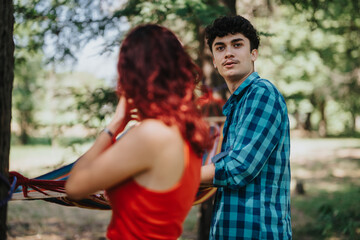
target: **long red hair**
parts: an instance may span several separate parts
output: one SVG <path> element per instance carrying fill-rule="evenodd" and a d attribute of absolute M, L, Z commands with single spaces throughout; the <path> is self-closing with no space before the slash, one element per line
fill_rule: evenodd
<path fill-rule="evenodd" d="M 118 82 L 118 90 L 119 94 L 124 94 L 127 99 L 131 99 L 133 106 L 137 109 L 141 119 L 158 119 L 169 125 L 177 125 L 184 139 L 188 141 L 196 153 L 200 155 L 207 149 L 212 148 L 212 142 L 208 125 L 202 118 L 198 108 L 194 103 L 195 99 L 194 91 L 202 76 L 201 70 L 191 59 L 184 49 L 177 37 L 168 29 L 158 25 L 150 24 L 135 27 L 127 36 L 123 42 L 120 51 L 118 66 L 119 79 Z"/>

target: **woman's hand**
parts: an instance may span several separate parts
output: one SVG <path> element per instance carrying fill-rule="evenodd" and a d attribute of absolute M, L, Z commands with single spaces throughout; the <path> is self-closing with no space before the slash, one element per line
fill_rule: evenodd
<path fill-rule="evenodd" d="M 130 115 L 126 98 L 123 96 L 121 96 L 118 103 L 115 113 L 110 123 L 107 128 L 116 136 L 121 132 L 122 132 L 126 125 L 129 120 L 130 116 Z"/>

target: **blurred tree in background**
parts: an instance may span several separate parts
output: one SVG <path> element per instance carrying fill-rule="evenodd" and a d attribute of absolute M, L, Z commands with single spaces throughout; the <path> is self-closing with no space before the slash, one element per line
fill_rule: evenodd
<path fill-rule="evenodd" d="M 104 126 L 110 119 L 117 105 L 118 101 L 117 95 L 113 87 L 107 85 L 102 81 L 86 73 L 79 73 L 75 74 L 62 74 L 58 76 L 61 83 L 63 84 L 59 84 L 60 88 L 58 88 L 57 95 L 60 99 L 67 99 L 63 101 L 59 110 L 60 114 L 66 116 L 57 123 L 57 129 L 76 126 L 80 123 L 87 129 L 90 131 L 90 138 L 98 134 L 99 126 Z"/>
<path fill-rule="evenodd" d="M 119 28 L 123 20 L 113 14 L 112 7 L 106 1 L 72 0 L 57 1 L 27 0 L 14 0 L 14 8 L 15 24 L 14 28 L 15 52 L 15 79 L 13 97 L 14 101 L 13 108 L 16 117 L 13 122 L 18 127 L 14 128 L 19 135 L 20 143 L 25 144 L 29 142 L 29 132 L 40 125 L 42 129 L 52 128 L 39 133 L 50 137 L 50 142 L 62 132 L 61 125 L 70 126 L 69 120 L 64 120 L 69 114 L 64 111 L 63 103 L 68 96 L 62 93 L 69 87 L 66 83 L 61 84 L 62 78 L 57 73 L 60 67 L 66 65 L 74 65 L 76 61 L 76 54 L 84 45 L 100 36 L 107 38 L 109 44 L 104 46 L 104 52 L 109 51 L 111 44 L 118 45 L 122 32 Z M 44 115 L 44 110 L 50 112 Z M 94 111 L 93 107 L 87 111 Z M 79 118 L 77 123 L 84 119 Z M 79 95 L 74 94 L 73 99 Z"/>
<path fill-rule="evenodd" d="M 303 70 L 309 67 L 300 78 L 311 83 L 314 87 L 310 94 L 304 95 L 309 101 L 314 109 L 320 112 L 319 130 L 326 131 L 322 135 L 326 135 L 327 117 L 325 108 L 329 100 L 336 102 L 343 111 L 351 117 L 346 120 L 344 131 L 353 133 L 357 130 L 356 119 L 358 117 L 360 108 L 360 101 L 357 96 L 360 89 L 360 75 L 359 71 L 360 55 L 360 8 L 359 1 L 355 0 L 333 0 L 329 1 L 321 0 L 306 0 L 302 1 L 282 0 L 281 3 L 292 6 L 295 11 L 289 20 L 296 21 L 301 34 L 297 34 L 295 38 L 289 38 L 287 46 L 288 52 L 298 57 L 302 55 L 306 58 L 307 63 L 300 66 Z M 302 31 L 307 24 L 307 33 Z"/>
<path fill-rule="evenodd" d="M 158 1 L 154 2 L 140 1 L 127 1 L 120 4 L 109 1 L 70 0 L 58 1 L 31 1 L 19 0 L 14 2 L 16 23 L 15 28 L 16 55 L 17 69 L 26 69 L 27 61 L 33 61 L 19 53 L 26 51 L 30 56 L 39 52 L 44 53 L 44 62 L 51 63 L 52 68 L 49 72 L 47 79 L 37 80 L 35 74 L 41 68 L 33 69 L 32 74 L 25 76 L 19 72 L 18 87 L 14 94 L 14 98 L 20 100 L 28 97 L 28 105 L 14 104 L 14 107 L 22 118 L 17 119 L 21 134 L 21 142 L 25 144 L 30 125 L 36 126 L 37 118 L 33 118 L 34 112 L 34 103 L 30 100 L 35 91 L 29 91 L 29 87 L 37 81 L 39 85 L 47 88 L 47 95 L 58 98 L 69 97 L 68 94 L 58 94 L 61 84 L 56 83 L 61 79 L 57 79 L 56 72 L 59 64 L 66 62 L 71 64 L 75 62 L 78 49 L 90 41 L 101 36 L 105 38 L 104 52 L 113 50 L 113 46 L 118 46 L 125 31 L 134 25 L 151 22 L 165 25 L 177 31 L 179 35 L 185 36 L 183 40 L 193 58 L 201 66 L 205 60 L 204 26 L 210 23 L 214 16 L 219 16 L 226 13 L 225 7 L 217 5 L 217 1 Z M 80 88 L 71 88 L 72 96 L 76 101 L 69 110 L 77 110 L 78 114 L 77 124 L 83 124 L 88 127 L 94 127 L 94 122 L 100 123 L 104 116 L 100 114 L 104 98 L 114 100 L 114 92 L 104 87 L 101 93 L 102 99 L 94 95 L 101 92 L 86 93 Z M 55 138 L 59 133 L 59 127 L 54 126 L 50 137 Z M 59 104 L 48 102 L 51 111 L 55 111 Z M 57 117 L 52 120 L 58 122 L 54 125 L 60 125 L 66 122 L 59 122 Z M 94 100 L 91 104 L 86 102 L 87 96 Z M 109 112 L 114 109 L 114 102 L 107 105 L 112 107 Z M 211 57 L 207 54 L 207 60 L 211 62 Z M 233 12 L 236 6 L 232 4 Z M 40 81 L 47 81 L 43 85 Z M 85 116 L 89 117 L 84 121 Z"/>
<path fill-rule="evenodd" d="M 42 51 L 46 52 L 48 62 L 58 62 L 76 58 L 75 54 L 80 50 L 78 49 L 91 40 L 100 37 L 107 37 L 109 44 L 105 48 L 113 44 L 118 43 L 122 32 L 119 26 L 126 20 L 121 16 L 114 13 L 112 1 L 72 0 L 14 0 L 15 30 L 15 41 L 17 49 L 26 49 L 31 52 Z M 28 34 L 24 35 L 19 34 L 24 29 L 28 29 Z M 114 30 L 116 34 L 110 36 L 108 33 Z"/>
<path fill-rule="evenodd" d="M 18 123 L 19 128 L 18 130 L 20 137 L 19 137 L 21 144 L 25 144 L 29 143 L 29 134 L 31 134 L 31 130 L 36 129 L 37 125 L 35 120 L 34 122 L 34 115 L 38 105 L 42 97 L 42 93 L 45 89 L 38 83 L 41 78 L 42 69 L 42 65 L 43 67 L 41 56 L 35 55 L 30 59 L 22 61 L 17 61 L 17 64 L 15 64 L 15 75 L 13 93 L 13 97 L 14 121 Z"/>
<path fill-rule="evenodd" d="M 105 38 L 104 52 L 117 48 L 125 33 L 129 28 L 142 23 L 157 23 L 167 26 L 178 34 L 192 57 L 204 70 L 204 83 L 212 88 L 215 93 L 226 99 L 227 90 L 222 79 L 212 67 L 212 58 L 204 40 L 204 27 L 221 15 L 241 14 L 250 19 L 260 31 L 262 40 L 257 68 L 261 75 L 274 81 L 286 97 L 292 119 L 292 127 L 310 132 L 315 131 L 321 136 L 346 133 L 355 134 L 359 127 L 355 125 L 359 114 L 360 104 L 357 95 L 359 91 L 359 33 L 359 2 L 354 0 L 343 1 L 339 0 L 326 1 L 258 0 L 251 1 L 243 0 L 218 1 L 208 0 L 169 0 L 149 1 L 133 0 L 116 2 L 110 1 L 70 0 L 57 1 L 31 0 L 14 0 L 16 22 L 15 33 L 16 52 L 24 50 L 28 52 L 44 52 L 44 62 L 52 62 L 56 73 L 57 65 L 61 62 L 73 64 L 76 60 L 76 52 L 92 39 Z M 18 67 L 23 62 L 21 57 L 16 57 Z M 91 113 L 95 108 L 86 108 Z"/>

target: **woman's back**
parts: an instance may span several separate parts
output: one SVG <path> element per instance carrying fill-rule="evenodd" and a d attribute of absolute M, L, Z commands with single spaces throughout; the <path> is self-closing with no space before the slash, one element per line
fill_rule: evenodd
<path fill-rule="evenodd" d="M 167 126 L 159 120 L 147 119 L 140 124 L 136 137 L 142 138 L 146 138 L 147 142 L 137 147 L 142 148 L 146 145 L 147 151 L 147 156 L 152 158 L 147 160 L 151 161 L 151 168 L 135 177 L 136 182 L 147 188 L 159 191 L 167 190 L 173 186 L 181 177 L 184 167 L 184 153 L 183 149 L 184 141 L 179 131 L 176 126 Z"/>
<path fill-rule="evenodd" d="M 113 214 L 111 222 L 108 229 L 108 238 L 113 239 L 177 239 L 180 235 L 182 231 L 182 224 L 193 203 L 199 185 L 201 160 L 191 149 L 188 143 L 183 141 L 180 134 L 176 128 L 166 126 L 158 121 L 154 120 L 146 120 L 142 129 L 137 129 L 137 136 L 144 134 L 146 138 L 152 135 L 155 139 L 151 144 L 153 149 L 148 153 L 153 157 L 153 167 L 147 171 L 120 184 L 108 190 L 107 193 L 110 203 L 113 209 Z M 154 156 L 152 150 L 157 152 Z"/>

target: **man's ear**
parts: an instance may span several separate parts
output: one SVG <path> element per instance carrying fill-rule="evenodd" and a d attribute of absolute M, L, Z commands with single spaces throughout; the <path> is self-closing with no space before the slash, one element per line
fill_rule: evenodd
<path fill-rule="evenodd" d="M 258 56 L 258 50 L 257 49 L 253 49 L 251 52 L 251 59 L 254 63 L 255 62 Z"/>
<path fill-rule="evenodd" d="M 214 68 L 216 69 L 217 67 L 215 63 L 215 61 L 214 57 L 212 57 L 213 63 Z"/>

